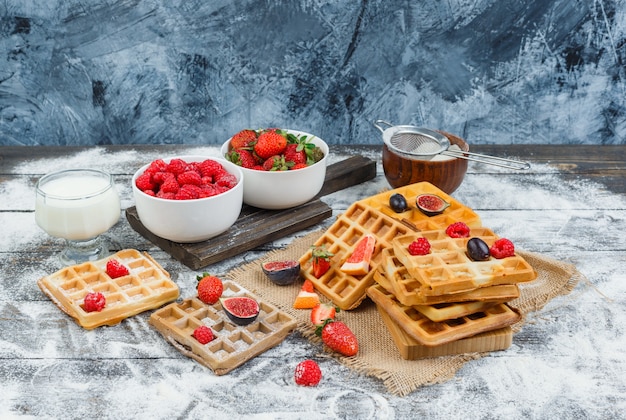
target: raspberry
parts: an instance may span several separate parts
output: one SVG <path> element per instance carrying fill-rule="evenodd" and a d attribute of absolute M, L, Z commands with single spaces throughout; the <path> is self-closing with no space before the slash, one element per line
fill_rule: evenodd
<path fill-rule="evenodd" d="M 106 298 L 102 293 L 98 292 L 89 292 L 84 298 L 84 310 L 87 312 L 99 312 L 105 307 L 106 303 Z"/>
<path fill-rule="evenodd" d="M 227 172 L 223 172 L 225 173 L 219 174 L 214 178 L 215 182 L 218 186 L 222 186 L 230 188 L 233 188 L 237 183 L 237 178 L 233 175 Z"/>
<path fill-rule="evenodd" d="M 177 181 L 175 177 L 169 177 L 171 178 L 167 178 L 165 182 L 161 185 L 160 191 L 164 193 L 171 193 L 176 194 L 180 188 L 180 186 Z"/>
<path fill-rule="evenodd" d="M 124 276 L 129 274 L 128 268 L 120 263 L 119 261 L 114 259 L 110 259 L 106 265 L 106 273 L 113 279 Z"/>
<path fill-rule="evenodd" d="M 203 177 L 210 177 L 214 178 L 216 174 L 223 172 L 224 170 L 222 166 L 219 162 L 209 159 L 207 159 L 199 164 L 199 169 Z"/>
<path fill-rule="evenodd" d="M 430 249 L 431 247 L 429 241 L 425 237 L 420 237 L 415 240 L 408 246 L 408 250 L 411 255 L 426 255 L 430 253 Z"/>
<path fill-rule="evenodd" d="M 492 257 L 499 259 L 514 256 L 515 252 L 514 245 L 511 241 L 505 238 L 501 238 L 494 242 L 489 251 Z"/>
<path fill-rule="evenodd" d="M 167 172 L 174 173 L 172 174 L 178 175 L 182 173 L 186 170 L 187 166 L 187 164 L 184 160 L 180 159 L 172 159 L 168 165 L 167 166 Z"/>
<path fill-rule="evenodd" d="M 449 225 L 446 229 L 446 233 L 449 237 L 454 238 L 465 238 L 470 236 L 470 229 L 468 225 L 463 222 L 456 222 Z"/>
<path fill-rule="evenodd" d="M 177 176 L 177 180 L 178 182 L 181 186 L 187 184 L 197 185 L 197 186 L 201 185 L 202 181 L 201 175 L 197 172 L 196 172 L 192 170 L 190 171 L 186 171 L 182 173 Z"/>
<path fill-rule="evenodd" d="M 197 327 L 192 334 L 195 339 L 201 344 L 206 344 L 213 340 L 214 336 L 212 331 L 209 327 L 202 325 L 204 326 Z"/>
<path fill-rule="evenodd" d="M 155 185 L 152 180 L 152 176 L 148 172 L 144 172 L 142 175 L 138 176 L 136 180 L 136 184 L 137 188 L 144 192 L 148 191 L 152 191 L 155 187 Z"/>
<path fill-rule="evenodd" d="M 295 370 L 294 377 L 296 384 L 304 386 L 316 386 L 320 381 L 322 377 L 322 373 L 320 368 L 318 364 L 314 361 L 309 359 L 301 362 L 296 366 Z"/>

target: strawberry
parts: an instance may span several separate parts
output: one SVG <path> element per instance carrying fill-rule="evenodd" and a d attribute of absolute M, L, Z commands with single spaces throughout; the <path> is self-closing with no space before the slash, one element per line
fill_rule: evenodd
<path fill-rule="evenodd" d="M 113 279 L 124 276 L 129 274 L 128 268 L 115 259 L 110 259 L 106 265 L 106 273 Z"/>
<path fill-rule="evenodd" d="M 312 324 L 316 326 L 323 325 L 326 320 L 334 320 L 337 312 L 339 312 L 339 308 L 329 304 L 325 303 L 320 303 L 313 308 L 311 312 L 310 317 Z"/>
<path fill-rule="evenodd" d="M 275 155 L 270 157 L 263 162 L 262 166 L 265 171 L 285 171 L 289 169 L 289 166 L 285 160 L 284 156 Z"/>
<path fill-rule="evenodd" d="M 294 165 L 304 163 L 306 164 L 307 157 L 304 149 L 304 145 L 296 143 L 289 143 L 286 147 L 284 154 L 285 160 L 289 162 L 293 162 Z"/>
<path fill-rule="evenodd" d="M 201 344 L 206 344 L 213 340 L 215 338 L 212 331 L 209 327 L 203 325 L 199 327 L 198 327 L 193 331 L 192 336 Z"/>
<path fill-rule="evenodd" d="M 319 278 L 327 272 L 330 268 L 330 257 L 334 256 L 334 254 L 326 250 L 325 246 L 323 245 L 318 247 L 314 246 L 312 248 L 312 267 L 313 275 L 317 278 Z"/>
<path fill-rule="evenodd" d="M 106 303 L 106 298 L 102 293 L 98 292 L 89 292 L 84 298 L 84 303 L 83 307 L 86 312 L 99 312 L 105 307 Z"/>
<path fill-rule="evenodd" d="M 279 155 L 283 153 L 287 145 L 287 138 L 277 131 L 265 131 L 260 134 L 254 147 L 255 153 L 263 160 L 275 155 Z"/>
<path fill-rule="evenodd" d="M 298 163 L 289 168 L 290 170 L 294 170 L 301 169 L 308 167 L 309 166 L 305 163 Z"/>
<path fill-rule="evenodd" d="M 257 163 L 256 159 L 253 154 L 250 150 L 239 148 L 241 149 L 235 149 L 227 155 L 227 159 L 233 163 L 242 167 L 247 168 L 253 168 Z"/>
<path fill-rule="evenodd" d="M 249 129 L 244 129 L 233 135 L 230 141 L 230 147 L 233 149 L 237 149 L 249 147 L 257 138 L 257 132 L 253 130 Z"/>
<path fill-rule="evenodd" d="M 320 381 L 322 377 L 322 373 L 320 368 L 318 364 L 314 361 L 309 359 L 301 362 L 296 366 L 295 370 L 294 377 L 296 384 L 304 386 L 316 386 Z"/>
<path fill-rule="evenodd" d="M 499 259 L 510 257 L 515 255 L 515 251 L 514 244 L 508 239 L 504 238 L 500 238 L 494 242 L 490 249 L 490 253 L 494 258 Z"/>
<path fill-rule="evenodd" d="M 328 320 L 322 325 L 317 327 L 316 334 L 321 337 L 323 342 L 331 349 L 343 355 L 348 357 L 356 355 L 359 347 L 357 338 L 347 325 L 340 321 Z"/>
<path fill-rule="evenodd" d="M 205 272 L 201 276 L 197 276 L 198 283 L 197 287 L 198 297 L 203 302 L 211 305 L 216 303 L 222 295 L 223 291 L 223 284 L 221 280 L 217 277 Z"/>

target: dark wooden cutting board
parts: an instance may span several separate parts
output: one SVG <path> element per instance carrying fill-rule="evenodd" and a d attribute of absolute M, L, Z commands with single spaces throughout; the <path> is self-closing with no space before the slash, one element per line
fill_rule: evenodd
<path fill-rule="evenodd" d="M 173 242 L 155 235 L 148 230 L 141 222 L 134 206 L 125 210 L 126 218 L 133 229 L 176 259 L 190 268 L 196 270 L 296 232 L 315 225 L 332 215 L 332 209 L 318 198 L 372 179 L 376 176 L 376 162 L 362 156 L 354 156 L 328 166 L 325 182 L 319 194 L 311 201 L 294 208 L 282 210 L 266 210 L 244 205 L 238 219 L 232 227 L 221 235 L 199 243 L 186 244 Z"/>

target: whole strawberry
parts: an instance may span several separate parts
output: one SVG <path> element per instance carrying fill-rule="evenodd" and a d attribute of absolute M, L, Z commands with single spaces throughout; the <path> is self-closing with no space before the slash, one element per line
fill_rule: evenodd
<path fill-rule="evenodd" d="M 276 155 L 281 155 L 285 151 L 287 144 L 287 137 L 276 131 L 265 131 L 260 134 L 254 147 L 254 151 L 260 158 L 264 160 Z"/>
<path fill-rule="evenodd" d="M 124 276 L 129 274 L 129 271 L 126 266 L 125 266 L 115 259 L 110 259 L 106 265 L 106 273 L 113 279 Z"/>
<path fill-rule="evenodd" d="M 223 283 L 221 279 L 208 273 L 203 273 L 203 275 L 197 277 L 198 281 L 199 281 L 197 286 L 198 298 L 205 303 L 212 305 L 216 303 L 222 295 L 223 291 Z"/>
<path fill-rule="evenodd" d="M 84 303 L 83 307 L 86 312 L 99 312 L 105 307 L 106 303 L 106 298 L 102 293 L 98 292 L 89 292 L 84 298 Z"/>
<path fill-rule="evenodd" d="M 289 143 L 286 147 L 284 154 L 285 161 L 289 162 L 293 162 L 294 166 L 295 165 L 303 163 L 306 164 L 307 160 L 307 157 L 304 149 L 304 145 L 295 143 Z"/>
<path fill-rule="evenodd" d="M 357 338 L 347 325 L 340 321 L 328 320 L 324 324 L 316 329 L 316 334 L 321 337 L 324 343 L 332 350 L 349 357 L 357 354 L 359 347 Z"/>
<path fill-rule="evenodd" d="M 294 377 L 296 384 L 303 386 L 316 386 L 320 381 L 322 377 L 322 373 L 320 368 L 318 364 L 314 361 L 309 359 L 301 362 L 295 367 Z"/>
<path fill-rule="evenodd" d="M 274 155 L 265 160 L 262 165 L 264 171 L 285 171 L 289 169 L 289 166 L 284 157 L 279 155 Z"/>
<path fill-rule="evenodd" d="M 246 149 L 235 149 L 226 155 L 227 159 L 236 164 L 245 168 L 252 168 L 258 164 L 256 159 L 251 151 Z"/>
<path fill-rule="evenodd" d="M 230 141 L 230 145 L 232 149 L 237 149 L 249 147 L 257 139 L 257 135 L 256 131 L 249 129 L 244 129 L 233 135 Z"/>

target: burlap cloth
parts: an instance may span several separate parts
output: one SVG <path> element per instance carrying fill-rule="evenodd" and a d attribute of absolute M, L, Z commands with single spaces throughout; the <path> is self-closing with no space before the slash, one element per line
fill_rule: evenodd
<path fill-rule="evenodd" d="M 367 299 L 356 310 L 342 311 L 338 317 L 349 325 L 358 338 L 360 349 L 357 355 L 349 358 L 334 355 L 340 363 L 361 373 L 381 379 L 389 392 L 403 397 L 423 385 L 438 383 L 448 380 L 467 362 L 484 356 L 488 353 L 475 353 L 418 360 L 406 360 L 402 358 L 374 303 Z M 257 295 L 295 317 L 298 321 L 297 330 L 313 342 L 321 344 L 321 340 L 315 334 L 309 318 L 311 311 L 293 309 L 292 304 L 301 286 L 301 281 L 289 286 L 278 286 L 270 282 L 261 269 L 261 262 L 275 260 L 299 259 L 323 232 L 317 231 L 297 239 L 284 249 L 272 251 L 255 261 L 230 271 L 226 276 Z M 518 254 L 522 255 L 534 268 L 538 274 L 537 279 L 521 286 L 520 297 L 510 303 L 522 313 L 522 319 L 512 327 L 515 333 L 520 330 L 528 313 L 539 310 L 556 296 L 568 294 L 584 276 L 573 265 L 557 261 L 538 254 L 517 250 Z"/>

